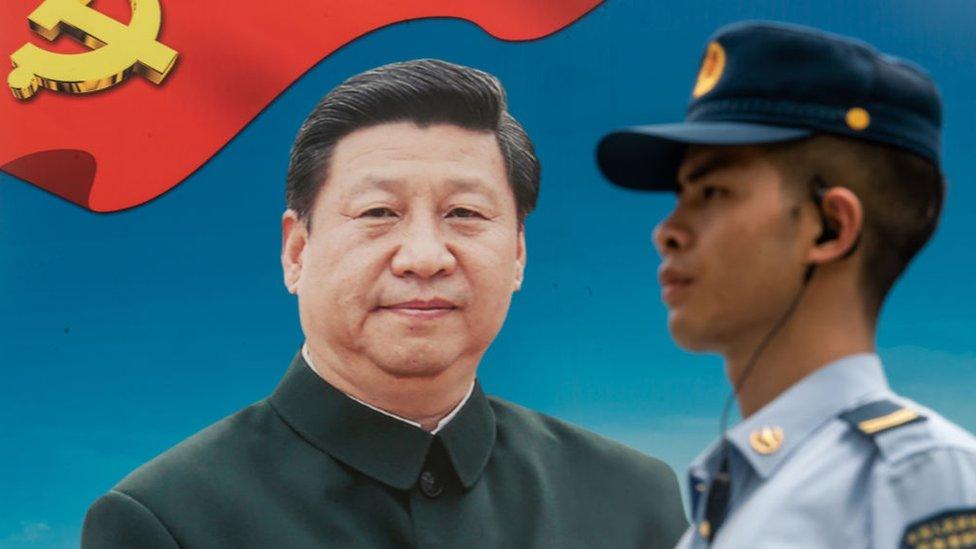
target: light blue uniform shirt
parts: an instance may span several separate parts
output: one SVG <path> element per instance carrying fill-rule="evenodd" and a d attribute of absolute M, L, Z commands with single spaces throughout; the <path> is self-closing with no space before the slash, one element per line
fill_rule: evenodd
<path fill-rule="evenodd" d="M 932 411 L 892 393 L 876 354 L 857 354 L 835 361 L 801 380 L 757 412 L 727 432 L 731 497 L 726 517 L 710 545 L 717 548 L 877 548 L 914 547 L 929 548 L 976 547 L 976 438 Z M 679 542 L 678 548 L 702 548 L 710 546 L 701 532 L 709 484 L 719 469 L 721 444 L 715 441 L 690 467 L 692 525 Z M 917 412 L 924 420 L 904 424 L 868 435 L 841 415 L 881 399 Z"/>

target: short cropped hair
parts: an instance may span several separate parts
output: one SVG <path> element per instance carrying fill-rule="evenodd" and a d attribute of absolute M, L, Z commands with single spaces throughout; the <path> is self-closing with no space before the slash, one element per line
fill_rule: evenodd
<path fill-rule="evenodd" d="M 815 185 L 846 187 L 858 196 L 864 211 L 864 220 L 859 245 L 864 248 L 860 282 L 866 294 L 867 313 L 876 318 L 886 296 L 911 261 L 930 239 L 937 226 L 945 194 L 945 180 L 937 166 L 921 156 L 899 148 L 837 135 L 820 134 L 807 139 L 767 147 L 788 184 L 808 197 L 816 193 Z"/>
<path fill-rule="evenodd" d="M 536 204 L 540 181 L 540 166 L 532 143 L 520 123 L 508 112 L 505 89 L 497 78 L 483 71 L 435 59 L 423 59 L 390 64 L 367 71 L 347 79 L 324 96 L 302 124 L 292 148 L 286 182 L 286 205 L 309 225 L 316 196 L 328 177 L 329 161 L 338 141 L 357 130 L 381 124 L 408 121 L 423 127 L 440 123 L 452 124 L 469 130 L 490 132 L 495 135 L 507 168 L 508 181 L 514 195 L 520 227 Z"/>

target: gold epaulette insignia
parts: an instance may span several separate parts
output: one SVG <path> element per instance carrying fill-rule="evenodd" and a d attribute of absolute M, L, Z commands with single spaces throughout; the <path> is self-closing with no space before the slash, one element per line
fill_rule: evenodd
<path fill-rule="evenodd" d="M 869 403 L 841 414 L 841 418 L 845 420 L 862 433 L 872 437 L 883 432 L 920 421 L 924 421 L 925 417 L 918 412 L 889 400 L 882 400 Z"/>

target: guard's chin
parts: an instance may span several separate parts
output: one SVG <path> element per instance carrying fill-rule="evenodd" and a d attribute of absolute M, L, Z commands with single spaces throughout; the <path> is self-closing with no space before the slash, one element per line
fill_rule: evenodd
<path fill-rule="evenodd" d="M 705 352 L 713 350 L 712 342 L 692 320 L 686 318 L 682 315 L 676 315 L 672 313 L 669 317 L 668 322 L 668 329 L 676 345 L 685 350 L 692 352 Z"/>

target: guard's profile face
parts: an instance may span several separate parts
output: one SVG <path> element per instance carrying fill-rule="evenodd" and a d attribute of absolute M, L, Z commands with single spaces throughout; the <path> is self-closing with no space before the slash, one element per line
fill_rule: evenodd
<path fill-rule="evenodd" d="M 659 274 L 663 299 L 669 311 L 668 326 L 678 344 L 690 350 L 707 350 L 721 353 L 736 352 L 736 345 L 750 348 L 759 342 L 755 340 L 781 314 L 799 287 L 804 271 L 804 246 L 799 232 L 800 202 L 785 189 L 779 172 L 760 149 L 747 147 L 691 147 L 680 166 L 678 202 L 673 212 L 654 229 L 653 241 L 662 258 Z"/>
<path fill-rule="evenodd" d="M 330 349 L 335 355 L 364 357 L 395 376 L 434 376 L 460 359 L 478 360 L 498 332 L 509 307 L 512 293 L 521 283 L 525 260 L 525 244 L 501 151 L 494 135 L 442 124 L 422 128 L 408 122 L 383 124 L 359 130 L 339 140 L 330 161 L 327 176 L 313 207 L 310 231 L 301 221 L 285 219 L 286 251 L 290 241 L 301 248 L 285 260 L 285 284 L 298 295 L 302 326 L 313 349 Z"/>

